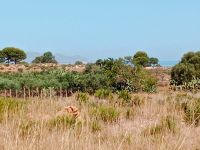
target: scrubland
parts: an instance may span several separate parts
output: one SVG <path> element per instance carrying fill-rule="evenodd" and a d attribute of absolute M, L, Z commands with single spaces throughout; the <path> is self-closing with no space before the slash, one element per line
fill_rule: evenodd
<path fill-rule="evenodd" d="M 101 150 L 112 149 L 164 149 L 181 149 L 185 150 L 194 149 L 200 149 L 200 129 L 199 125 L 200 115 L 200 93 L 165 91 L 160 93 L 147 94 L 143 93 L 133 94 L 128 97 L 120 96 L 113 94 L 106 97 L 102 97 L 94 96 L 83 93 L 77 93 L 70 97 L 58 98 L 52 98 L 51 100 L 47 98 L 40 99 L 32 98 L 24 100 L 16 99 L 7 99 L 1 98 L 0 103 L 0 149 L 4 150 L 39 150 L 37 149 L 48 150 L 85 149 L 90 150 L 97 149 Z M 69 114 L 57 115 L 65 106 L 74 106 L 78 108 L 80 115 L 76 118 Z"/>

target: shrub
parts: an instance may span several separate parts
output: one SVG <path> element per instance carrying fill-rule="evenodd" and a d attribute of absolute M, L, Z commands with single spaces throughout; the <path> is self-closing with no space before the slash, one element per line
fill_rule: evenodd
<path fill-rule="evenodd" d="M 130 104 L 132 96 L 131 98 L 131 96 L 127 90 L 121 90 L 123 91 L 119 91 L 118 94 L 118 98 L 123 101 L 121 102 L 124 104 L 125 103 L 126 104 Z"/>
<path fill-rule="evenodd" d="M 70 128 L 75 126 L 76 120 L 73 116 L 67 115 L 63 115 L 65 116 L 59 116 L 50 120 L 49 121 L 48 123 L 50 128 L 55 127 L 59 129 L 63 129 Z"/>
<path fill-rule="evenodd" d="M 97 107 L 93 110 L 92 114 L 97 120 L 100 119 L 105 122 L 108 123 L 117 122 L 119 119 L 120 114 L 119 110 L 116 109 L 116 108 L 109 106 L 102 106 L 104 105 Z"/>
<path fill-rule="evenodd" d="M 190 82 L 193 78 L 193 77 L 197 76 L 195 74 L 195 69 L 193 64 L 184 63 L 180 63 L 176 65 L 172 68 L 171 75 L 171 80 L 172 78 L 171 84 L 174 83 L 176 85 L 184 85 L 184 83 L 186 83 Z"/>
<path fill-rule="evenodd" d="M 175 83 L 177 85 L 184 85 L 186 83 L 190 82 L 193 78 L 198 79 L 200 78 L 200 51 L 196 52 L 189 52 L 185 54 L 184 55 L 179 63 L 172 68 L 171 74 L 171 78 L 173 82 L 171 83 Z"/>
<path fill-rule="evenodd" d="M 109 98 L 110 94 L 111 96 L 111 91 L 106 89 L 98 89 L 100 90 L 96 90 L 94 96 L 99 98 L 100 99 L 104 99 Z"/>
<path fill-rule="evenodd" d="M 156 92 L 157 87 L 156 89 L 157 85 L 156 87 L 157 81 L 157 79 L 153 77 L 149 76 L 150 77 L 146 77 L 144 80 L 144 86 L 143 91 L 146 92 L 150 93 L 155 92 Z"/>

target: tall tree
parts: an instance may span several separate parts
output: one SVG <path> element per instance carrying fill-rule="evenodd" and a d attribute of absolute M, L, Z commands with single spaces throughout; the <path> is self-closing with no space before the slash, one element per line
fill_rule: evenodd
<path fill-rule="evenodd" d="M 146 52 L 142 51 L 140 51 L 136 52 L 137 53 L 133 56 L 133 60 L 132 60 L 134 65 L 137 65 L 135 66 L 139 65 L 144 67 L 148 64 L 149 60 L 149 58 Z"/>
<path fill-rule="evenodd" d="M 14 62 L 16 64 L 21 61 L 25 59 L 27 58 L 25 57 L 27 57 L 25 52 L 22 50 L 18 48 L 12 47 L 7 47 L 3 49 L 1 53 L 3 59 L 4 58 L 9 65 L 10 62 Z"/>

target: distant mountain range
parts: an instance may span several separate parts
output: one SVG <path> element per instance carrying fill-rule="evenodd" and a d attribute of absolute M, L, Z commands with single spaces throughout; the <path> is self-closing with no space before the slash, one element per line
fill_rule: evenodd
<path fill-rule="evenodd" d="M 86 63 L 91 62 L 90 60 L 84 57 L 76 55 L 74 56 L 67 56 L 63 54 L 59 53 L 54 53 L 56 54 L 53 54 L 58 62 L 61 64 L 74 64 L 77 60 L 78 62 L 78 60 L 83 62 Z M 27 52 L 27 59 L 24 61 L 31 63 L 35 58 L 35 57 L 43 55 L 43 53 L 37 52 Z"/>

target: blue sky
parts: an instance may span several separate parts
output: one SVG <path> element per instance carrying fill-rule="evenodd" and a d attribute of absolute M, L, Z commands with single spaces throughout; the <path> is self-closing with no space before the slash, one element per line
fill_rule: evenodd
<path fill-rule="evenodd" d="M 78 55 L 92 59 L 132 55 L 138 50 L 144 50 L 148 52 L 150 56 L 155 56 L 162 60 L 178 60 L 184 52 L 192 50 L 200 50 L 200 0 L 97 0 L 11 0 L 0 0 L 0 49 L 9 46 L 14 46 L 28 51 L 37 52 L 41 52 L 49 50 L 55 53 L 61 53 L 69 56 Z"/>

